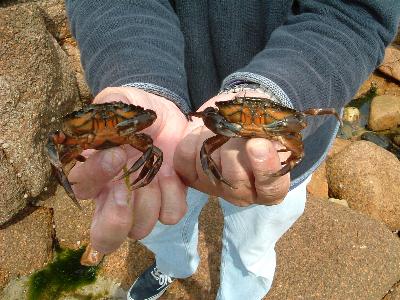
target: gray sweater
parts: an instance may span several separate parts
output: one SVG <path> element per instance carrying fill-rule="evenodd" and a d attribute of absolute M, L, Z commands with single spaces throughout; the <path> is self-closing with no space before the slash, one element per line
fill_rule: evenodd
<path fill-rule="evenodd" d="M 77 40 L 81 53 L 81 58 L 87 81 L 94 94 L 109 86 L 131 85 L 165 97 L 173 102 L 184 112 L 196 109 L 223 88 L 229 87 L 240 81 L 256 82 L 271 90 L 281 103 L 302 110 L 307 108 L 332 107 L 340 111 L 353 96 L 361 84 L 382 60 L 385 48 L 394 37 L 400 16 L 400 0 L 355 0 L 351 1 L 331 0 L 248 0 L 244 1 L 236 0 L 120 0 L 116 1 L 96 0 L 66 0 L 67 10 L 72 32 Z M 312 173 L 325 157 L 339 126 L 333 116 L 308 117 L 309 126 L 303 132 L 305 148 L 305 159 L 291 172 L 292 188 L 296 186 Z"/>

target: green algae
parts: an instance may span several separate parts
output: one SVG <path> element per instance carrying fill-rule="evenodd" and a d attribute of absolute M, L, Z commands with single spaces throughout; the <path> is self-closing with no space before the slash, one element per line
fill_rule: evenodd
<path fill-rule="evenodd" d="M 94 282 L 96 278 L 98 267 L 88 267 L 80 265 L 80 259 L 86 248 L 82 246 L 79 250 L 63 249 L 57 249 L 55 260 L 44 269 L 37 272 L 32 275 L 29 282 L 28 300 L 51 300 L 58 299 L 63 292 L 73 291 L 80 287 Z"/>
<path fill-rule="evenodd" d="M 377 96 L 377 91 L 378 87 L 377 87 L 376 83 L 371 83 L 371 85 L 368 91 L 362 94 L 361 96 L 350 101 L 347 106 L 354 107 L 361 109 L 366 103 L 370 103 L 375 96 Z"/>

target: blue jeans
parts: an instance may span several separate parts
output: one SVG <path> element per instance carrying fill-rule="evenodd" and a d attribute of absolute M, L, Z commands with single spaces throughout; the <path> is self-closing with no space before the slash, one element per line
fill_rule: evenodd
<path fill-rule="evenodd" d="M 258 300 L 263 298 L 268 292 L 272 284 L 276 265 L 276 256 L 274 248 L 277 241 L 292 225 L 304 211 L 306 196 L 306 185 L 309 179 L 288 193 L 282 203 L 273 206 L 253 205 L 246 207 L 235 206 L 224 200 L 219 199 L 224 216 L 224 223 L 220 275 L 220 286 L 217 297 L 218 300 Z M 197 250 L 198 238 L 198 218 L 203 206 L 208 202 L 208 195 L 193 189 L 189 189 L 187 198 L 188 210 L 183 219 L 177 225 L 165 225 L 158 223 L 150 234 L 140 242 L 155 254 L 157 267 L 163 273 L 176 278 L 185 278 L 190 276 L 197 270 L 200 260 Z"/>

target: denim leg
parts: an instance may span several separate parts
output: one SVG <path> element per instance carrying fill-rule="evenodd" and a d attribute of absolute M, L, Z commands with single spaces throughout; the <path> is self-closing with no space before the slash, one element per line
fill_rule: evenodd
<path fill-rule="evenodd" d="M 224 214 L 224 229 L 223 234 L 220 278 L 221 282 L 217 297 L 218 300 L 258 300 L 263 298 L 268 292 L 272 284 L 276 265 L 275 243 L 287 231 L 303 212 L 306 199 L 306 186 L 309 179 L 289 192 L 282 203 L 273 206 L 253 205 L 246 207 L 235 206 L 220 198 L 220 204 Z"/>
<path fill-rule="evenodd" d="M 200 259 L 197 251 L 198 237 L 198 221 L 199 215 L 203 207 L 208 202 L 208 195 L 193 189 L 189 188 L 187 197 L 188 211 L 180 222 L 174 225 L 165 225 L 158 222 L 150 234 L 139 241 L 155 254 L 156 262 L 158 269 L 165 274 L 177 278 L 185 278 L 191 276 L 197 269 Z"/>

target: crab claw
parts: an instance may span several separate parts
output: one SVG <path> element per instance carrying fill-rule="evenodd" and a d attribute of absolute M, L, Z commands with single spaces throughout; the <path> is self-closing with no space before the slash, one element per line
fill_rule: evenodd
<path fill-rule="evenodd" d="M 67 194 L 72 200 L 77 207 L 82 210 L 81 206 L 76 198 L 70 183 L 63 169 L 59 156 L 55 142 L 62 143 L 66 136 L 61 132 L 57 131 L 50 134 L 47 142 L 44 148 L 52 166 L 53 173 L 54 173 L 58 181 L 64 188 Z"/>

